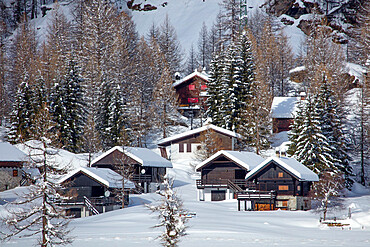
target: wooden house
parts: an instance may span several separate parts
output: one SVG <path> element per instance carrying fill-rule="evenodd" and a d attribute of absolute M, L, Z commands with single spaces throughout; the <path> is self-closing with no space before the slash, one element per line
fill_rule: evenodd
<path fill-rule="evenodd" d="M 312 183 L 320 180 L 315 173 L 293 158 L 283 157 L 270 157 L 250 171 L 245 177 L 247 184 L 252 184 L 251 188 L 256 191 L 247 190 L 239 194 L 238 195 L 239 211 L 240 209 L 240 202 L 244 200 L 244 205 L 246 209 L 255 210 L 272 210 L 276 209 L 295 210 L 305 210 L 310 209 L 311 205 L 310 204 L 309 192 Z"/>
<path fill-rule="evenodd" d="M 203 72 L 196 71 L 181 79 L 174 82 L 173 86 L 176 92 L 178 99 L 179 106 L 178 108 L 179 112 L 188 117 L 192 114 L 194 116 L 198 115 L 200 111 L 206 110 L 205 101 L 207 97 L 207 91 L 208 75 Z"/>
<path fill-rule="evenodd" d="M 146 148 L 116 146 L 105 152 L 94 160 L 93 161 L 91 166 L 94 167 L 105 168 L 109 168 L 113 170 L 117 170 L 122 169 L 122 165 L 128 171 L 131 182 L 132 181 L 136 184 L 139 190 L 144 193 L 156 191 L 160 186 L 166 173 L 166 168 L 172 168 L 172 163 L 154 152 Z"/>
<path fill-rule="evenodd" d="M 213 138 L 219 143 L 219 150 L 235 150 L 237 146 L 238 140 L 242 137 L 239 134 L 211 124 L 191 130 L 163 139 L 158 142 L 158 146 L 161 151 L 161 156 L 173 160 L 190 157 L 195 158 L 196 153 L 199 149 L 204 136 L 207 132 L 212 134 Z"/>
<path fill-rule="evenodd" d="M 122 176 L 110 169 L 106 168 L 93 168 L 90 167 L 86 168 L 80 168 L 63 177 L 59 182 L 65 188 L 65 192 L 72 197 L 71 199 L 62 201 L 59 204 L 64 207 L 67 215 L 72 215 L 75 217 L 85 217 L 91 215 L 98 214 L 121 208 L 122 204 L 116 196 L 122 188 L 123 179 Z M 124 183 L 125 201 L 126 206 L 129 201 L 129 190 L 135 188 L 135 185 L 126 179 Z"/>
<path fill-rule="evenodd" d="M 301 97 L 274 97 L 271 108 L 271 115 L 273 128 L 272 132 L 275 133 L 279 133 L 283 131 L 289 131 L 290 129 L 290 125 L 293 123 L 294 119 L 294 115 L 296 114 L 297 108 L 297 103 L 301 101 Z"/>
<path fill-rule="evenodd" d="M 16 147 L 6 142 L 0 142 L 0 191 L 11 189 L 18 186 L 22 184 L 22 169 L 24 165 L 27 161 L 27 155 Z"/>
<path fill-rule="evenodd" d="M 228 199 L 236 198 L 236 193 L 245 190 L 248 186 L 245 179 L 247 173 L 258 165 L 264 160 L 261 156 L 251 152 L 237 151 L 221 150 L 206 160 L 201 163 L 196 167 L 196 171 L 200 173 L 201 178 L 196 181 L 198 192 L 198 200 L 205 201 L 218 201 Z"/>

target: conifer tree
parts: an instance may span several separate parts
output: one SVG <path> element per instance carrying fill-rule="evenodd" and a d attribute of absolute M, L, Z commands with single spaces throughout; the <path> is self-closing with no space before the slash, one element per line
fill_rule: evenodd
<path fill-rule="evenodd" d="M 203 21 L 203 24 L 199 34 L 198 43 L 198 52 L 199 62 L 202 67 L 202 69 L 207 68 L 205 69 L 209 69 L 208 67 L 211 60 L 212 54 L 212 50 L 210 49 L 209 42 L 209 37 L 207 29 L 207 27 Z"/>
<path fill-rule="evenodd" d="M 325 79 L 321 86 L 318 94 L 316 97 L 316 109 L 320 122 L 320 128 L 322 133 L 326 138 L 330 147 L 332 148 L 332 156 L 334 161 L 334 165 L 340 174 L 344 175 L 345 181 L 345 186 L 348 188 L 352 187 L 353 181 L 350 177 L 352 175 L 352 169 L 350 165 L 351 158 L 348 153 L 349 151 L 349 145 L 347 141 L 343 132 L 343 126 L 342 122 L 343 116 L 340 116 L 341 111 L 339 105 L 334 97 L 334 93 Z"/>
<path fill-rule="evenodd" d="M 84 102 L 83 81 L 80 73 L 80 69 L 75 60 L 70 60 L 66 72 L 67 72 L 60 81 L 60 82 L 56 84 L 53 90 L 51 106 L 51 111 L 56 123 L 56 127 L 60 135 L 60 140 L 62 147 L 71 152 L 79 152 L 82 150 L 81 145 L 82 130 L 86 120 L 86 106 Z"/>
<path fill-rule="evenodd" d="M 313 97 L 309 95 L 308 96 L 305 102 L 300 102 L 295 120 L 292 126 L 292 133 L 290 136 L 291 145 L 289 148 L 289 153 L 293 154 L 297 159 L 300 162 L 319 175 L 327 170 L 338 174 L 338 170 L 334 165 L 335 160 L 332 155 L 333 151 L 332 147 L 330 146 L 326 137 L 322 133 L 320 126 L 320 118 L 315 108 L 316 105 Z"/>
<path fill-rule="evenodd" d="M 158 41 L 157 41 L 162 53 L 163 53 L 166 62 L 170 70 L 170 74 L 174 76 L 174 73 L 182 70 L 181 67 L 183 59 L 183 53 L 181 49 L 181 46 L 177 38 L 175 29 L 170 22 L 168 15 L 167 14 L 164 21 L 161 25 L 159 31 Z"/>
<path fill-rule="evenodd" d="M 222 81 L 224 61 L 224 53 L 220 52 L 219 54 L 216 54 L 210 65 L 210 73 L 209 82 L 207 83 L 207 87 L 208 97 L 206 101 L 207 109 L 206 114 L 211 120 L 213 124 L 220 127 L 223 121 L 223 118 L 220 112 L 220 106 L 221 102 L 222 94 L 220 93 L 222 88 Z"/>
<path fill-rule="evenodd" d="M 21 141 L 28 141 L 31 137 L 31 131 L 30 129 L 32 125 L 33 103 L 33 94 L 28 82 L 23 82 L 19 85 L 18 89 L 13 107 L 13 111 L 11 113 L 11 128 L 7 139 L 13 143 L 17 143 Z"/>
<path fill-rule="evenodd" d="M 196 53 L 192 44 L 189 52 L 188 57 L 188 58 L 186 62 L 186 73 L 189 74 L 193 73 L 198 67 L 198 63 Z"/>
<path fill-rule="evenodd" d="M 128 126 L 127 119 L 126 108 L 124 98 L 121 89 L 120 85 L 116 82 L 106 82 L 102 84 L 99 108 L 98 114 L 97 121 L 98 130 L 102 139 L 103 148 L 106 149 L 116 146 L 120 145 L 121 146 L 126 144 L 127 140 L 126 138 L 127 136 L 126 130 Z"/>

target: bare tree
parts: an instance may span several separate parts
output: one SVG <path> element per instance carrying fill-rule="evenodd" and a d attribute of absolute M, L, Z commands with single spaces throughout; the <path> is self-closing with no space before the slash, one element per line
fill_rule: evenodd
<path fill-rule="evenodd" d="M 320 176 L 320 181 L 315 183 L 313 186 L 313 190 L 311 191 L 312 197 L 320 202 L 318 209 L 318 211 L 323 212 L 323 219 L 325 222 L 327 215 L 328 211 L 331 206 L 336 206 L 340 205 L 340 201 L 337 199 L 340 195 L 340 190 L 344 188 L 344 182 L 342 176 L 331 172 L 325 171 Z"/>

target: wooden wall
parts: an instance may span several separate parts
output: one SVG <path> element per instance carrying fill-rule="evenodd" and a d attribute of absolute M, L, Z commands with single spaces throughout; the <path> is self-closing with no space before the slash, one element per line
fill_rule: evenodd
<path fill-rule="evenodd" d="M 293 124 L 294 120 L 295 119 L 281 118 L 273 118 L 273 133 L 279 133 L 283 131 L 289 131 L 290 129 L 290 125 Z"/>
<path fill-rule="evenodd" d="M 246 175 L 247 171 L 247 170 L 239 166 L 235 163 L 223 156 L 222 156 L 217 159 L 213 161 L 208 165 L 202 168 L 201 172 L 201 176 L 203 180 L 225 180 L 244 179 Z"/>
<path fill-rule="evenodd" d="M 206 90 L 201 90 L 201 85 L 206 85 L 206 81 L 201 78 L 197 76 L 195 76 L 179 85 L 175 88 L 178 96 L 178 101 L 180 106 L 189 106 L 188 98 L 197 98 L 199 99 L 198 104 L 194 104 L 194 105 L 198 105 L 205 102 L 205 98 L 204 96 L 200 96 L 200 93 Z M 193 85 L 195 86 L 195 90 L 189 90 L 189 85 Z"/>

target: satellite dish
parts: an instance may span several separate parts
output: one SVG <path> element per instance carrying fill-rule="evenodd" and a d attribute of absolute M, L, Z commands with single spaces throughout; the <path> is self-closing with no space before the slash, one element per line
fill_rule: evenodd
<path fill-rule="evenodd" d="M 104 195 L 105 197 L 109 197 L 111 193 L 109 192 L 111 191 L 105 191 Z"/>
<path fill-rule="evenodd" d="M 142 169 L 141 172 L 141 174 L 145 174 L 146 170 L 145 172 L 145 169 Z"/>

